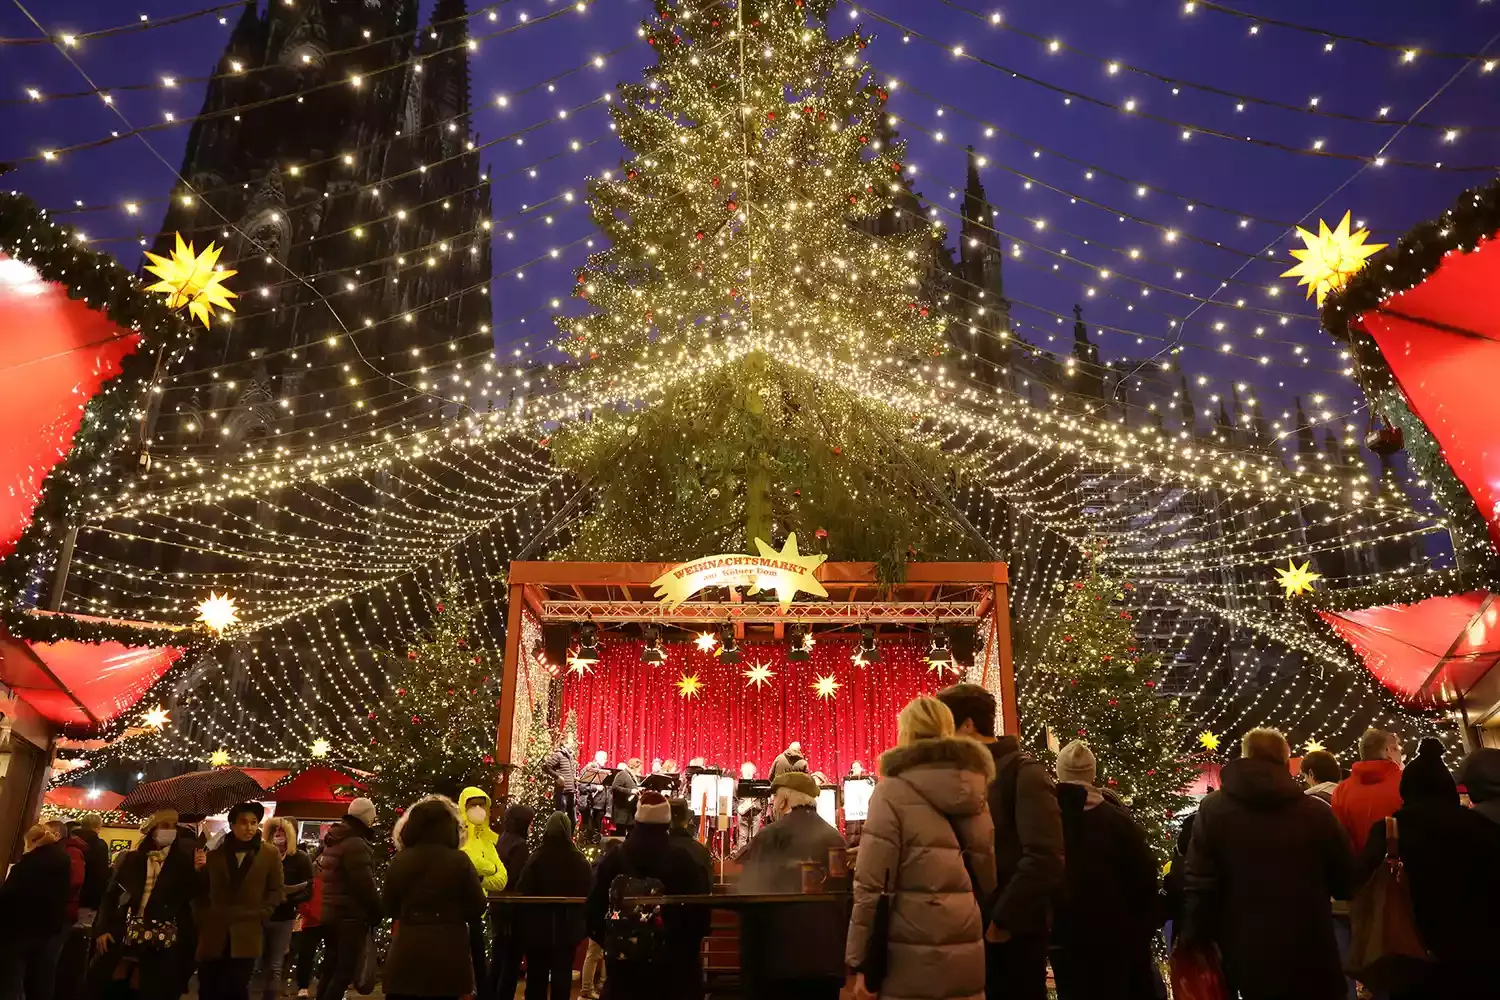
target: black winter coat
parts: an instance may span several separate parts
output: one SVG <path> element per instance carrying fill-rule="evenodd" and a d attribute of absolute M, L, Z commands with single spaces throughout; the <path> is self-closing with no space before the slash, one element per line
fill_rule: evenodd
<path fill-rule="evenodd" d="M 762 983 L 768 990 L 777 980 L 818 978 L 842 982 L 845 973 L 844 954 L 849 918 L 848 907 L 842 903 L 800 903 L 770 906 L 751 906 L 741 911 L 740 955 L 741 969 L 755 996 Z M 842 835 L 818 815 L 815 806 L 802 806 L 775 820 L 755 837 L 740 858 L 743 868 L 738 891 L 751 894 L 801 893 L 801 862 L 808 861 L 827 866 L 830 849 L 846 846 Z"/>
<path fill-rule="evenodd" d="M 68 926 L 68 910 L 71 892 L 72 859 L 62 842 L 51 842 L 37 847 L 23 855 L 11 868 L 0 890 L 0 941 L 29 938 L 43 938 L 58 935 Z"/>
<path fill-rule="evenodd" d="M 573 752 L 568 747 L 560 746 L 552 751 L 544 760 L 541 766 L 543 773 L 552 779 L 556 787 L 565 792 L 577 791 L 577 762 Z"/>
<path fill-rule="evenodd" d="M 458 847 L 459 819 L 455 807 L 442 799 L 429 799 L 411 807 L 400 835 L 404 846 L 395 856 L 385 872 L 382 902 L 385 914 L 398 922 L 382 972 L 383 989 L 387 996 L 459 997 L 474 994 L 477 981 L 472 941 L 482 935 L 485 900 L 479 877 L 469 857 Z"/>
<path fill-rule="evenodd" d="M 1339 1000 L 1347 991 L 1335 938 L 1330 898 L 1349 898 L 1352 863 L 1350 844 L 1332 809 L 1304 792 L 1284 764 L 1242 757 L 1223 766 L 1221 789 L 1202 800 L 1193 828 L 1187 859 L 1184 937 L 1218 943 L 1228 984 L 1250 996 L 1295 996 L 1302 1000 Z"/>
<path fill-rule="evenodd" d="M 702 843 L 688 831 L 672 829 L 669 833 L 669 841 L 673 848 L 686 854 L 695 864 L 707 871 L 712 881 L 712 855 L 707 846 Z"/>
<path fill-rule="evenodd" d="M 1065 880 L 1055 903 L 1052 947 L 1061 953 L 1056 963 L 1060 997 L 1086 997 L 1090 1000 L 1154 1000 L 1156 993 L 1152 962 L 1152 941 L 1159 923 L 1157 865 L 1144 831 L 1125 808 L 1105 799 L 1098 789 L 1074 783 L 1058 783 L 1056 791 L 1061 812 L 1066 854 Z"/>
<path fill-rule="evenodd" d="M 587 860 L 568 837 L 544 837 L 536 851 L 532 852 L 516 883 L 516 893 L 525 896 L 588 897 L 592 884 L 592 870 Z M 520 932 L 526 947 L 537 948 L 556 946 L 570 950 L 586 937 L 585 904 L 549 906 L 526 906 L 520 910 L 524 917 Z"/>
<path fill-rule="evenodd" d="M 164 951 L 144 950 L 137 953 L 140 986 L 135 1000 L 176 1000 L 184 993 L 195 964 L 196 931 L 191 906 L 199 880 L 193 866 L 193 850 L 196 845 L 189 831 L 179 831 L 179 839 L 167 852 L 146 905 L 145 916 L 153 920 L 174 922 L 178 932 L 176 948 Z M 124 853 L 103 894 L 93 929 L 95 936 L 108 933 L 114 941 L 109 950 L 90 964 L 87 974 L 86 996 L 92 1000 L 106 995 L 122 953 L 122 945 L 130 916 L 137 913 L 144 888 L 149 851 L 144 843 Z"/>
<path fill-rule="evenodd" d="M 616 774 L 610 787 L 610 805 L 611 819 L 616 827 L 626 827 L 634 823 L 636 808 L 636 798 L 631 793 L 639 787 L 639 782 L 633 773 L 627 768 L 621 768 Z"/>
<path fill-rule="evenodd" d="M 1050 920 L 1050 903 L 1061 884 L 1064 870 L 1063 841 L 1059 808 L 1052 779 L 1043 765 L 1021 749 L 1017 736 L 1002 736 L 986 745 L 995 762 L 995 777 L 989 786 L 987 799 L 993 825 L 997 889 L 987 918 L 1011 934 L 1045 935 Z"/>
<path fill-rule="evenodd" d="M 98 910 L 111 875 L 111 860 L 108 846 L 96 831 L 80 829 L 77 835 L 86 844 L 85 859 L 85 876 L 79 899 L 79 905 L 85 908 Z"/>
<path fill-rule="evenodd" d="M 271 917 L 272 921 L 286 921 L 295 919 L 298 906 L 312 897 L 312 880 L 315 876 L 313 862 L 305 852 L 293 845 L 288 853 L 282 858 L 283 884 L 288 887 L 299 884 L 306 884 L 301 890 L 286 890 L 283 902 L 277 906 Z"/>
<path fill-rule="evenodd" d="M 1414 916 L 1424 944 L 1437 961 L 1436 979 L 1450 996 L 1478 996 L 1495 989 L 1495 948 L 1500 942 L 1500 913 L 1494 902 L 1500 899 L 1500 826 L 1459 804 L 1455 795 L 1450 801 L 1408 799 L 1396 814 L 1399 850 L 1409 882 Z M 1382 862 L 1387 848 L 1384 820 L 1372 825 L 1370 836 L 1356 864 L 1356 884 L 1363 884 Z"/>
<path fill-rule="evenodd" d="M 341 821 L 333 825 L 325 836 L 323 849 L 316 862 L 318 875 L 323 881 L 322 911 L 319 922 L 326 925 L 342 920 L 354 920 L 373 924 L 380 922 L 382 911 L 380 894 L 374 879 L 371 843 L 374 831 L 354 816 L 345 816 Z"/>

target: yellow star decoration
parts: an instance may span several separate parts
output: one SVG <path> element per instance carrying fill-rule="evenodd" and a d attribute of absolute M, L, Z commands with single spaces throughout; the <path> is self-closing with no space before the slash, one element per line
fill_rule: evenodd
<path fill-rule="evenodd" d="M 1344 287 L 1353 275 L 1363 268 L 1367 259 L 1384 248 L 1387 244 L 1364 244 L 1370 232 L 1364 228 L 1351 232 L 1351 214 L 1347 211 L 1338 226 L 1331 230 L 1321 219 L 1317 235 L 1298 226 L 1297 235 L 1305 245 L 1305 249 L 1294 249 L 1289 252 L 1299 263 L 1284 273 L 1281 277 L 1299 277 L 1299 284 L 1308 286 L 1307 297 L 1316 297 L 1316 304 L 1321 308 L 1327 295 Z"/>
<path fill-rule="evenodd" d="M 209 761 L 210 766 L 215 768 L 228 766 L 230 763 L 230 756 L 228 752 L 221 748 L 213 751 L 210 756 Z"/>
<path fill-rule="evenodd" d="M 313 742 L 309 748 L 310 755 L 315 758 L 326 758 L 331 750 L 331 744 L 326 738 L 318 738 Z"/>
<path fill-rule="evenodd" d="M 826 553 L 804 556 L 799 553 L 796 534 L 791 532 L 787 537 L 783 547 L 779 552 L 760 538 L 754 539 L 761 558 L 775 559 L 807 569 L 806 575 L 789 573 L 784 571 L 771 573 L 758 578 L 747 594 L 752 596 L 764 590 L 774 590 L 784 611 L 799 591 L 818 597 L 828 597 L 826 588 L 811 574 L 828 559 Z"/>
<path fill-rule="evenodd" d="M 1317 739 L 1309 739 L 1305 745 L 1305 752 L 1310 754 L 1316 752 L 1324 751 L 1326 748 Z"/>
<path fill-rule="evenodd" d="M 590 658 L 582 658 L 575 656 L 570 656 L 568 660 L 568 671 L 579 676 L 583 676 L 589 672 L 597 660 Z"/>
<path fill-rule="evenodd" d="M 1206 730 L 1198 736 L 1198 744 L 1210 752 L 1215 751 L 1219 748 L 1221 741 L 1219 736 L 1211 731 Z"/>
<path fill-rule="evenodd" d="M 696 674 L 683 674 L 676 683 L 677 688 L 680 694 L 684 699 L 691 700 L 699 694 L 703 685 L 699 678 Z"/>
<path fill-rule="evenodd" d="M 812 686 L 813 690 L 820 699 L 830 699 L 834 697 L 836 692 L 842 685 L 836 680 L 833 674 L 817 677 Z"/>
<path fill-rule="evenodd" d="M 743 676 L 747 677 L 747 686 L 753 686 L 759 690 L 776 675 L 766 663 L 756 663 L 749 669 L 744 671 Z"/>
<path fill-rule="evenodd" d="M 204 623 L 209 629 L 217 633 L 221 633 L 230 626 L 239 623 L 239 615 L 233 598 L 227 594 L 220 596 L 211 591 L 210 597 L 196 607 L 199 613 L 198 621 Z"/>
<path fill-rule="evenodd" d="M 698 649 L 705 652 L 712 651 L 718 642 L 717 636 L 711 632 L 704 632 L 697 635 L 694 641 Z"/>
<path fill-rule="evenodd" d="M 1284 569 L 1274 567 L 1279 582 L 1286 592 L 1288 599 L 1313 590 L 1313 582 L 1321 578 L 1321 574 L 1314 572 L 1310 570 L 1310 560 L 1298 567 L 1293 560 L 1289 560 L 1288 567 Z"/>
<path fill-rule="evenodd" d="M 214 308 L 221 308 L 230 312 L 236 311 L 229 300 L 238 296 L 221 285 L 224 280 L 238 273 L 234 270 L 214 270 L 221 251 L 211 241 L 201 254 L 195 254 L 193 243 L 184 243 L 180 233 L 176 235 L 176 246 L 169 258 L 148 252 L 144 255 L 152 262 L 145 270 L 162 280 L 146 287 L 145 291 L 166 293 L 169 309 L 185 309 L 208 328 Z"/>
<path fill-rule="evenodd" d="M 170 721 L 169 711 L 164 709 L 160 704 L 144 713 L 142 720 L 143 725 L 154 730 L 162 730 Z"/>

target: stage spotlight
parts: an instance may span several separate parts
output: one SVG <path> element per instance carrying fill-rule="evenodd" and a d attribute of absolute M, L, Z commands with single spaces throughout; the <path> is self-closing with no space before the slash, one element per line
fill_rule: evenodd
<path fill-rule="evenodd" d="M 955 667 L 954 658 L 947 629 L 942 626 L 937 626 L 933 632 L 926 657 L 928 667 L 941 673 Z"/>
<path fill-rule="evenodd" d="M 787 625 L 786 633 L 789 645 L 787 660 L 791 662 L 804 662 L 810 660 L 810 653 L 807 644 L 807 631 L 806 626 L 796 623 L 791 623 Z"/>
<path fill-rule="evenodd" d="M 861 634 L 860 647 L 852 656 L 853 661 L 859 665 L 867 665 L 881 662 L 881 655 L 876 643 L 874 626 L 862 626 L 860 630 Z"/>
<path fill-rule="evenodd" d="M 717 655 L 721 663 L 730 664 L 737 664 L 742 662 L 742 657 L 732 625 L 726 625 L 721 628 L 719 633 L 720 647 Z"/>
<path fill-rule="evenodd" d="M 568 656 L 570 668 L 578 672 L 597 663 L 600 657 L 597 626 L 591 622 L 585 622 L 577 628 L 577 644 Z"/>
<path fill-rule="evenodd" d="M 653 625 L 646 625 L 641 628 L 645 644 L 641 653 L 641 662 L 652 664 L 662 664 L 666 662 L 666 657 L 661 645 L 660 627 Z"/>

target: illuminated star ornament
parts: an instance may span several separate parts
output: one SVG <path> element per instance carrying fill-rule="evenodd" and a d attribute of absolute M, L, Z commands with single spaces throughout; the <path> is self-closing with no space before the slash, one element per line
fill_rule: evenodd
<path fill-rule="evenodd" d="M 1210 752 L 1216 751 L 1219 747 L 1221 742 L 1219 736 L 1211 731 L 1207 730 L 1199 734 L 1198 739 L 1199 745 Z"/>
<path fill-rule="evenodd" d="M 230 312 L 236 311 L 229 300 L 238 296 L 223 286 L 222 282 L 238 272 L 234 270 L 215 270 L 220 251 L 211 241 L 201 254 L 196 254 L 192 243 L 184 243 L 180 233 L 176 235 L 176 246 L 169 258 L 148 252 L 144 255 L 152 262 L 145 269 L 160 280 L 146 287 L 145 291 L 166 293 L 168 308 L 185 309 L 208 328 L 214 308 L 220 308 Z"/>
<path fill-rule="evenodd" d="M 144 713 L 141 723 L 148 728 L 155 730 L 162 730 L 170 721 L 170 712 L 158 705 Z"/>
<path fill-rule="evenodd" d="M 712 651 L 718 643 L 718 638 L 713 632 L 704 632 L 698 634 L 694 640 L 696 645 L 699 650 L 706 652 Z"/>
<path fill-rule="evenodd" d="M 1310 560 L 1298 567 L 1293 560 L 1289 560 L 1288 566 L 1285 570 L 1276 566 L 1275 570 L 1280 584 L 1286 592 L 1286 597 L 1290 599 L 1313 590 L 1313 582 L 1321 578 L 1321 574 L 1314 572 L 1310 570 Z"/>
<path fill-rule="evenodd" d="M 331 750 L 331 744 L 326 738 L 318 738 L 310 745 L 309 750 L 310 756 L 317 758 L 326 758 Z"/>
<path fill-rule="evenodd" d="M 1305 745 L 1305 752 L 1309 754 L 1322 751 L 1326 749 L 1317 739 L 1309 739 Z"/>
<path fill-rule="evenodd" d="M 833 674 L 817 677 L 811 687 L 819 699 L 830 699 L 834 697 L 837 691 L 842 685 L 836 680 Z"/>
<path fill-rule="evenodd" d="M 676 685 L 680 695 L 685 699 L 690 700 L 698 696 L 703 685 L 699 678 L 696 674 L 684 674 L 677 680 Z"/>
<path fill-rule="evenodd" d="M 1283 273 L 1281 277 L 1298 277 L 1300 285 L 1308 285 L 1308 298 L 1316 297 L 1316 303 L 1321 308 L 1327 295 L 1344 287 L 1353 276 L 1364 267 L 1368 258 L 1385 248 L 1387 244 L 1365 244 L 1370 232 L 1366 229 L 1351 230 L 1351 214 L 1347 212 L 1336 228 L 1331 229 L 1321 219 L 1317 235 L 1298 226 L 1297 235 L 1303 242 L 1306 248 L 1290 250 L 1290 254 L 1300 263 Z"/>
<path fill-rule="evenodd" d="M 221 633 L 240 620 L 234 599 L 227 594 L 222 596 L 211 591 L 209 598 L 196 606 L 199 613 L 198 620 L 215 633 Z"/>
<path fill-rule="evenodd" d="M 766 663 L 754 663 L 749 670 L 743 671 L 743 676 L 747 678 L 747 685 L 760 689 L 771 681 L 775 674 Z"/>
<path fill-rule="evenodd" d="M 210 766 L 216 768 L 229 766 L 230 762 L 230 754 L 225 750 L 221 748 L 213 751 L 210 756 L 209 761 Z"/>

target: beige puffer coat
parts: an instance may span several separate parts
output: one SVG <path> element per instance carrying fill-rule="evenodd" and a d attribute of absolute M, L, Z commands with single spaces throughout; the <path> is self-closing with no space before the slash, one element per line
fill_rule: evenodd
<path fill-rule="evenodd" d="M 986 898 L 996 888 L 992 821 L 986 805 L 986 791 L 994 773 L 993 757 L 982 744 L 962 737 L 923 740 L 885 752 L 879 764 L 882 775 L 870 801 L 868 818 L 862 830 L 855 870 L 853 909 L 846 950 L 846 962 L 857 971 L 864 961 L 878 898 L 888 878 L 895 895 L 891 910 L 886 977 L 878 993 L 881 1000 L 956 1000 L 983 997 L 985 986 L 984 925 L 964 861 L 964 852 L 979 882 L 978 892 Z"/>

